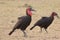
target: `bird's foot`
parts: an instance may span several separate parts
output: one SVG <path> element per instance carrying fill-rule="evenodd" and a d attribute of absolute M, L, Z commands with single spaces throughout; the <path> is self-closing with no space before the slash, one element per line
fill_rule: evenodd
<path fill-rule="evenodd" d="M 48 33 L 48 32 L 45 28 L 46 33 Z"/>
<path fill-rule="evenodd" d="M 41 30 L 38 32 L 42 33 L 42 27 Z"/>
<path fill-rule="evenodd" d="M 26 35 L 24 35 L 24 37 L 29 37 Z"/>

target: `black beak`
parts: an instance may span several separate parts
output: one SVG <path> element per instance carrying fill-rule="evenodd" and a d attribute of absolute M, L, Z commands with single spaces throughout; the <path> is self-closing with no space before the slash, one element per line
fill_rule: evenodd
<path fill-rule="evenodd" d="M 31 9 L 31 11 L 35 11 L 37 10 Z"/>
<path fill-rule="evenodd" d="M 31 12 L 32 11 L 36 12 L 36 10 L 31 8 Z M 35 15 L 34 12 L 33 15 Z"/>
<path fill-rule="evenodd" d="M 31 7 L 31 11 L 36 11 L 36 10 Z"/>
<path fill-rule="evenodd" d="M 60 18 L 58 15 L 56 15 L 58 19 L 59 18 Z"/>
<path fill-rule="evenodd" d="M 31 9 L 31 11 L 35 11 L 36 13 L 36 10 L 35 9 Z"/>

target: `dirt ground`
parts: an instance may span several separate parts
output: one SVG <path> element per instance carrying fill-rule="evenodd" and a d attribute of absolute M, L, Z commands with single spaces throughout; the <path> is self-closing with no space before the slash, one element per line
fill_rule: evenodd
<path fill-rule="evenodd" d="M 55 19 L 52 24 L 48 27 L 47 31 L 49 32 L 47 34 L 44 29 L 42 30 L 44 31 L 40 32 L 40 28 L 36 26 L 31 32 L 30 28 L 34 25 L 34 23 L 42 17 L 45 16 L 50 16 L 53 11 L 56 12 L 60 17 L 60 0 L 0 0 L 0 40 L 60 40 L 60 18 L 59 20 L 56 16 Z M 8 34 L 13 28 L 16 22 L 17 22 L 17 18 L 23 16 L 27 14 L 25 14 L 26 8 L 22 6 L 25 4 L 28 4 L 32 6 L 32 7 L 37 11 L 32 13 L 35 15 L 32 15 L 32 21 L 30 25 L 26 30 L 26 32 L 28 36 L 29 37 L 23 37 L 23 32 L 22 34 L 21 30 L 16 30 L 10 37 Z"/>

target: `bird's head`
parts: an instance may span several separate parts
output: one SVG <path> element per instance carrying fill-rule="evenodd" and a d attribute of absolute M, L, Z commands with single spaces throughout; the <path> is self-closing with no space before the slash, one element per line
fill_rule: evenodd
<path fill-rule="evenodd" d="M 52 16 L 55 17 L 53 16 L 57 16 L 57 18 L 59 18 L 58 14 L 56 12 L 52 12 Z"/>
<path fill-rule="evenodd" d="M 27 15 L 32 16 L 32 12 L 30 11 L 37 11 L 35 10 L 30 6 L 28 6 L 26 10 Z"/>

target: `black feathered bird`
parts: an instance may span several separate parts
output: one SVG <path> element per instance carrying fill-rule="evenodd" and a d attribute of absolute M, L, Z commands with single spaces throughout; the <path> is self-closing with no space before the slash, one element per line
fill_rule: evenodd
<path fill-rule="evenodd" d="M 28 26 L 30 25 L 31 21 L 32 17 L 31 19 L 32 13 L 31 11 L 35 11 L 36 10 L 32 9 L 32 7 L 28 7 L 26 10 L 26 14 L 28 15 L 20 17 L 19 16 L 18 21 L 15 25 L 13 29 L 9 34 L 10 35 L 17 29 L 21 29 L 21 30 L 24 34 L 24 36 L 27 36 L 25 31 Z"/>
<path fill-rule="evenodd" d="M 32 30 L 35 26 L 39 26 L 41 28 L 41 32 L 43 27 L 47 33 L 47 30 L 46 30 L 51 23 L 53 22 L 54 18 L 54 16 L 57 16 L 59 18 L 58 14 L 56 12 L 52 12 L 51 16 L 49 17 L 43 17 L 34 24 L 34 26 L 29 30 Z"/>

